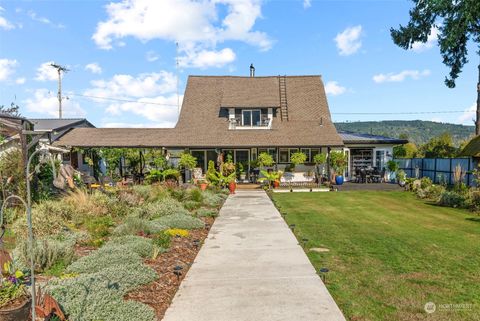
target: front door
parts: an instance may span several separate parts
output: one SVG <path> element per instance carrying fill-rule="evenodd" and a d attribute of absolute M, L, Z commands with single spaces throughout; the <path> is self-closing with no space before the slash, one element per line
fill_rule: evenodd
<path fill-rule="evenodd" d="M 245 174 L 248 174 L 249 170 L 249 150 L 235 150 L 235 158 L 234 160 L 237 165 L 238 166 L 242 166 L 243 168 L 243 172 L 245 172 Z"/>

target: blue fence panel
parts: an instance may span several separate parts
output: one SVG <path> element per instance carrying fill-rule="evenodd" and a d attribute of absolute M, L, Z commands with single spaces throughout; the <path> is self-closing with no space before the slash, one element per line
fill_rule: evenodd
<path fill-rule="evenodd" d="M 414 158 L 410 159 L 394 159 L 399 163 L 399 167 L 406 172 L 407 177 L 429 177 L 434 183 L 439 183 L 454 184 L 454 174 L 455 168 L 458 164 L 460 166 L 464 177 L 463 179 L 466 184 L 471 186 L 475 185 L 473 176 L 470 172 L 476 167 L 472 158 L 424 158 L 425 159 L 418 158 Z"/>

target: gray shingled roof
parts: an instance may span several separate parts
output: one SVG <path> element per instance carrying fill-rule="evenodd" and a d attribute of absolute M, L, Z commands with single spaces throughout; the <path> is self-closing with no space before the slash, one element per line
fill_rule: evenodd
<path fill-rule="evenodd" d="M 30 122 L 34 124 L 34 130 L 39 131 L 52 131 L 62 129 L 66 127 L 71 127 L 79 124 L 83 122 L 87 122 L 91 127 L 95 127 L 84 118 L 72 118 L 56 119 L 52 118 L 50 119 L 46 118 L 44 119 L 29 119 Z"/>
<path fill-rule="evenodd" d="M 392 138 L 378 135 L 364 134 L 352 132 L 342 131 L 337 131 L 345 144 L 364 144 L 368 143 L 373 144 L 403 144 L 408 143 L 408 140 L 402 139 Z"/>
<path fill-rule="evenodd" d="M 343 142 L 332 122 L 321 76 L 286 76 L 286 91 L 288 107 L 289 121 L 281 121 L 279 114 L 273 118 L 271 130 L 258 129 L 246 130 L 229 130 L 228 119 L 219 115 L 222 107 L 279 107 L 279 77 L 189 76 L 179 120 L 174 129 L 73 129 L 59 140 L 56 145 L 84 147 L 256 147 L 279 146 L 343 146 Z"/>

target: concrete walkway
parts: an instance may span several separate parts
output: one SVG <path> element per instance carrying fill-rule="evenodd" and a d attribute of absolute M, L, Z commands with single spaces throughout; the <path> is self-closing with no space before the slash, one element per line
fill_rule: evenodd
<path fill-rule="evenodd" d="M 240 191 L 228 198 L 212 228 L 209 235 L 165 315 L 164 321 L 275 321 L 286 320 L 319 321 L 324 320 L 332 321 L 345 319 L 285 222 L 264 191 Z"/>

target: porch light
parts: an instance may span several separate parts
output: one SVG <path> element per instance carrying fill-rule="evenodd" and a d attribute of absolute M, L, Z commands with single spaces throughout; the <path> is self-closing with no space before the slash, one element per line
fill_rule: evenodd
<path fill-rule="evenodd" d="M 182 274 L 183 267 L 178 265 L 173 268 L 173 272 L 176 276 L 177 277 L 177 281 L 179 281 L 179 279 Z"/>
<path fill-rule="evenodd" d="M 324 283 L 326 283 L 326 276 L 329 271 L 329 269 L 324 267 L 319 270 L 320 274 L 321 277 Z"/>
<path fill-rule="evenodd" d="M 290 224 L 289 227 L 290 228 L 293 233 L 296 225 L 294 224 Z"/>

